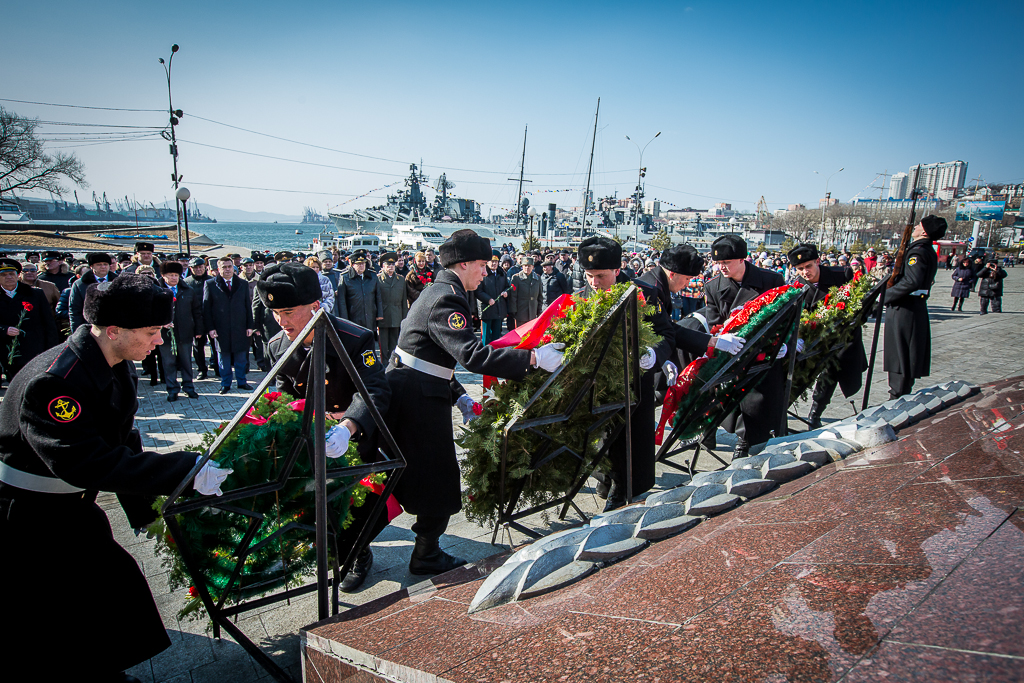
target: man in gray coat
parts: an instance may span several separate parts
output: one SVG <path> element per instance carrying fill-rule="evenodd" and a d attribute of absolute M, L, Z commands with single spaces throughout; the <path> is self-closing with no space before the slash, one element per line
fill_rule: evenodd
<path fill-rule="evenodd" d="M 406 282 L 404 278 L 396 272 L 397 253 L 389 252 L 381 256 L 380 261 L 382 267 L 378 277 L 383 305 L 383 319 L 378 321 L 379 340 L 382 360 L 387 363 L 396 347 L 402 321 L 406 317 L 408 310 L 408 295 Z"/>
<path fill-rule="evenodd" d="M 376 329 L 377 321 L 383 320 L 383 307 L 382 294 L 378 279 L 367 270 L 367 251 L 361 249 L 355 251 L 350 260 L 351 266 L 340 279 L 335 301 L 335 315 L 372 331 Z"/>
<path fill-rule="evenodd" d="M 514 318 L 516 327 L 537 318 L 540 312 L 541 286 L 540 279 L 534 271 L 534 258 L 526 258 L 523 262 L 521 271 L 512 276 L 511 281 L 513 289 L 508 298 L 509 313 Z"/>
<path fill-rule="evenodd" d="M 252 390 L 246 381 L 246 365 L 248 356 L 249 340 L 255 329 L 248 284 L 234 273 L 233 261 L 229 256 L 218 259 L 218 277 L 206 280 L 203 295 L 203 321 L 210 338 L 216 341 L 220 366 L 221 394 L 229 393 L 231 385 L 231 372 L 233 366 L 239 390 Z"/>

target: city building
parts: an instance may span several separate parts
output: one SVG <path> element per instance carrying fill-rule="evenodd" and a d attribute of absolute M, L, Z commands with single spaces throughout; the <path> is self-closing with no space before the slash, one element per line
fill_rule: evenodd
<path fill-rule="evenodd" d="M 940 162 L 929 164 L 922 164 L 916 187 L 929 197 L 949 201 L 955 199 L 963 189 L 967 176 L 967 163 L 959 160 L 951 162 Z M 915 167 L 910 168 L 910 174 L 914 173 Z"/>
<path fill-rule="evenodd" d="M 660 205 L 660 201 L 656 200 L 649 200 L 644 203 L 644 213 L 653 217 L 654 218 L 659 218 L 661 214 Z"/>
<path fill-rule="evenodd" d="M 899 172 L 892 175 L 889 186 L 889 199 L 899 200 L 907 198 L 909 177 L 906 173 Z"/>

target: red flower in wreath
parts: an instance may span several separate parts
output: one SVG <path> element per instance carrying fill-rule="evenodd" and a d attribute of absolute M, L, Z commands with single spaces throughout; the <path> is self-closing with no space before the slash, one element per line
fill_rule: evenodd
<path fill-rule="evenodd" d="M 267 392 L 264 396 L 268 402 L 273 402 L 280 398 L 282 394 L 281 392 Z"/>
<path fill-rule="evenodd" d="M 472 409 L 474 415 L 478 416 L 482 414 L 483 410 L 482 406 L 479 402 L 474 402 Z"/>
<path fill-rule="evenodd" d="M 189 597 L 195 598 L 199 597 L 199 595 L 198 591 L 195 586 L 190 586 L 188 590 L 188 593 Z"/>
<path fill-rule="evenodd" d="M 838 302 L 840 303 L 836 304 L 835 308 L 839 310 L 843 310 L 846 308 L 846 304 L 843 302 Z"/>
<path fill-rule="evenodd" d="M 26 312 L 30 312 L 33 310 L 33 306 L 31 303 L 27 302 L 22 302 L 22 306 L 23 308 Z"/>

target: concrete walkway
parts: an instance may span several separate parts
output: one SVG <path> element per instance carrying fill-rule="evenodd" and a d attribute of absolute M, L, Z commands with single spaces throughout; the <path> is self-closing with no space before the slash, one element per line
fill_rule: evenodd
<path fill-rule="evenodd" d="M 981 384 L 1024 373 L 1024 350 L 1018 336 L 1024 322 L 1024 268 L 1008 270 L 1003 305 L 1005 313 L 979 316 L 976 294 L 964 305 L 972 312 L 954 313 L 949 312 L 951 282 L 947 271 L 940 270 L 930 303 L 933 344 L 932 376 L 919 381 L 918 387 L 958 378 Z M 244 682 L 268 677 L 229 637 L 214 640 L 205 621 L 179 621 L 175 616 L 183 603 L 183 591 L 171 591 L 153 543 L 132 533 L 113 496 L 103 495 L 100 500 L 111 519 L 117 539 L 137 558 L 149 581 L 174 646 L 130 671 L 144 681 L 173 683 L 193 681 Z M 202 433 L 232 416 L 245 399 L 240 391 L 220 397 L 217 378 L 197 383 L 200 399 L 167 403 L 162 387 L 141 386 L 138 422 L 148 448 L 168 450 L 199 442 Z M 299 677 L 298 629 L 317 620 L 315 594 L 300 599 L 258 610 L 238 618 L 238 626 L 289 672 Z M 375 562 L 371 575 L 361 592 L 343 597 L 344 606 L 358 605 L 422 581 L 406 571 L 413 543 L 412 517 L 402 514 L 373 543 Z M 442 543 L 449 551 L 475 562 L 526 540 L 520 534 L 504 532 L 498 536 L 502 546 L 490 545 L 491 529 L 478 527 L 460 515 L 454 518 Z M 879 349 L 870 404 L 877 404 L 887 399 L 887 386 Z M 588 486 L 577 498 L 577 503 L 589 514 L 604 505 Z M 552 518 L 549 524 L 538 515 L 527 524 L 546 533 L 577 521 L 571 514 L 564 524 Z M 825 415 L 837 420 L 855 413 L 850 404 L 837 397 Z M 459 379 L 477 399 L 481 393 L 480 376 L 460 372 Z M 681 482 L 680 473 L 660 469 L 658 487 L 667 489 Z M 733 439 L 719 430 L 720 455 L 727 460 Z M 249 383 L 258 383 L 263 373 L 251 373 Z M 703 465 L 710 469 L 714 461 L 709 456 Z M 793 420 L 791 428 L 798 431 L 801 424 Z M 870 328 L 864 338 L 870 345 Z M 853 397 L 859 407 L 860 395 Z"/>

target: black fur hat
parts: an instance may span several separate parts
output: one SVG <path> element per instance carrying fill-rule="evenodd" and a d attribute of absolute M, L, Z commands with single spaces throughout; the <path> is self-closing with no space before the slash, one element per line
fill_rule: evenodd
<path fill-rule="evenodd" d="M 256 284 L 256 288 L 261 300 L 268 309 L 288 308 L 310 304 L 321 299 L 323 295 L 316 272 L 303 264 L 287 261 L 269 266 L 264 270 Z"/>
<path fill-rule="evenodd" d="M 172 321 L 174 298 L 173 294 L 169 289 L 163 288 L 151 277 L 135 273 L 125 273 L 107 282 L 90 285 L 86 294 L 83 311 L 85 320 L 92 324 L 100 326 L 116 326 L 128 329 L 133 329 L 166 325 Z"/>
<path fill-rule="evenodd" d="M 112 262 L 110 255 L 108 253 L 100 252 L 92 252 L 87 254 L 86 260 L 89 266 L 99 263 L 104 263 L 111 264 Z"/>
<path fill-rule="evenodd" d="M 947 223 L 945 219 L 941 217 L 933 215 L 929 215 L 920 220 L 928 237 L 934 240 L 941 239 L 945 234 L 947 230 Z"/>
<path fill-rule="evenodd" d="M 183 274 L 184 268 L 180 262 L 168 260 L 160 264 L 160 274 L 165 275 L 171 273 Z"/>
<path fill-rule="evenodd" d="M 686 244 L 680 244 L 665 250 L 660 259 L 660 265 L 670 271 L 679 274 L 691 276 L 699 275 L 703 271 L 704 265 L 703 258 L 695 248 Z"/>
<path fill-rule="evenodd" d="M 601 236 L 593 236 L 580 243 L 579 250 L 579 262 L 584 270 L 612 270 L 621 268 L 621 258 L 622 252 L 621 245 L 613 239 Z"/>
<path fill-rule="evenodd" d="M 813 261 L 821 257 L 816 246 L 812 244 L 801 244 L 791 250 L 787 254 L 790 265 L 797 265 Z"/>
<path fill-rule="evenodd" d="M 481 236 L 471 229 L 462 229 L 453 233 L 445 242 L 440 245 L 439 252 L 441 265 L 446 268 L 461 262 L 482 260 L 490 262 L 492 255 L 492 250 L 490 242 L 487 238 Z"/>
<path fill-rule="evenodd" d="M 154 252 L 155 250 L 154 244 L 149 242 L 137 242 L 135 245 L 135 251 L 140 252 L 145 251 Z"/>
<path fill-rule="evenodd" d="M 740 235 L 725 235 L 716 239 L 712 244 L 711 252 L 713 260 L 717 261 L 726 260 L 745 259 L 748 254 L 746 242 Z"/>

